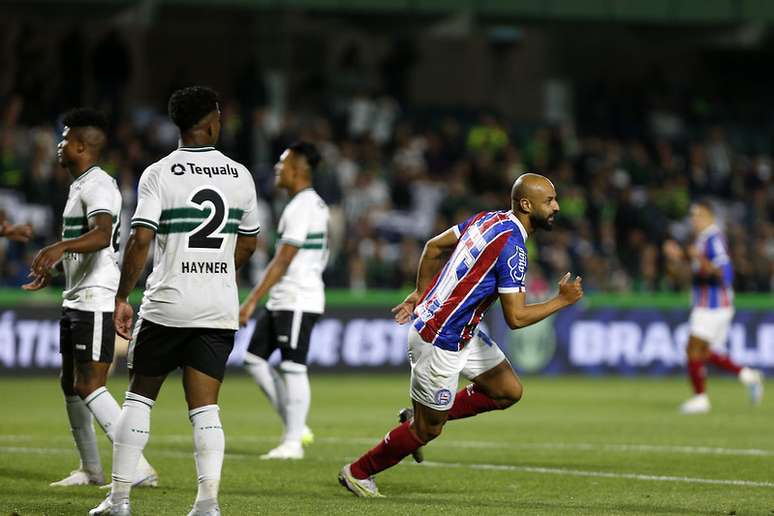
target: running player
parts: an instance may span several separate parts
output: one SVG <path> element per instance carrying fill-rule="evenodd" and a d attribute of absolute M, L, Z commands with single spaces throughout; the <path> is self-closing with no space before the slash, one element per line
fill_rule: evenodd
<path fill-rule="evenodd" d="M 105 386 L 109 367 L 112 361 L 115 332 L 112 319 L 113 299 L 118 283 L 117 248 L 121 197 L 115 180 L 96 164 L 106 141 L 106 120 L 102 114 L 94 110 L 82 108 L 67 113 L 63 119 L 64 128 L 57 152 L 58 161 L 74 178 L 64 210 L 63 239 L 41 250 L 33 260 L 31 275 L 35 279 L 21 288 L 30 291 L 39 290 L 49 284 L 52 268 L 61 261 L 64 270 L 66 285 L 63 294 L 63 309 L 60 323 L 61 383 L 72 433 L 81 459 L 79 468 L 51 486 L 71 486 L 103 483 L 103 474 L 92 419 L 96 420 L 112 442 L 121 410 Z M 137 474 L 131 477 L 134 485 L 156 486 L 158 482 L 156 472 L 141 456 Z"/>
<path fill-rule="evenodd" d="M 327 237 L 329 214 L 328 207 L 312 187 L 312 174 L 320 159 L 317 149 L 311 143 L 299 142 L 288 146 L 275 166 L 276 185 L 290 193 L 291 199 L 281 215 L 278 228 L 279 235 L 277 251 L 258 284 L 243 303 L 240 312 L 240 323 L 245 324 L 255 311 L 257 303 L 269 292 L 269 300 L 257 316 L 255 328 L 245 359 L 245 367 L 254 378 L 286 425 L 281 444 L 260 457 L 264 459 L 301 459 L 304 455 L 302 444 L 309 444 L 314 436 L 305 424 L 311 398 L 306 363 L 310 338 L 313 326 L 324 310 L 324 285 L 322 277 L 328 258 Z M 269 357 L 279 347 L 282 359 L 277 372 L 268 362 Z"/>
<path fill-rule="evenodd" d="M 183 369 L 183 384 L 192 427 L 198 483 L 197 497 L 190 515 L 220 515 L 217 498 L 225 444 L 217 402 L 227 358 L 233 347 L 239 309 L 235 270 L 248 261 L 255 248 L 258 223 L 256 191 L 250 171 L 215 149 L 221 126 L 217 93 L 207 88 L 195 86 L 175 91 L 169 101 L 169 116 L 181 132 L 180 147 L 145 170 L 139 182 L 138 203 L 131 225 L 133 230 L 128 242 L 115 301 L 116 331 L 127 339 L 131 331 L 133 310 L 126 300 L 143 269 L 150 246 L 155 238 L 154 265 L 149 277 L 129 348 L 130 383 L 117 429 L 113 453 L 112 487 L 110 495 L 92 511 L 91 515 L 130 514 L 130 482 L 141 452 L 149 439 L 150 413 L 166 376 L 178 367 Z"/>
<path fill-rule="evenodd" d="M 380 497 L 373 475 L 394 465 L 440 434 L 447 420 L 466 418 L 484 412 L 507 408 L 519 401 L 522 395 L 522 384 L 500 349 L 477 325 L 490 305 L 499 297 L 505 319 L 510 328 L 517 329 L 533 324 L 578 301 L 583 295 L 580 276 L 571 282 L 569 272 L 559 281 L 559 294 L 547 302 L 526 305 L 525 278 L 527 270 L 526 239 L 539 228 L 550 230 L 559 207 L 554 186 L 547 178 L 536 174 L 524 174 L 515 181 L 511 193 L 511 210 L 480 213 L 428 241 L 420 259 L 416 290 L 393 310 L 397 323 L 406 323 L 416 316 L 408 332 L 408 354 L 411 365 L 411 395 L 414 411 L 413 418 L 393 429 L 379 444 L 352 463 L 343 467 L 339 474 L 339 482 L 358 497 Z M 455 394 L 460 373 L 473 382 Z M 452 254 L 444 265 L 447 251 Z"/>
<path fill-rule="evenodd" d="M 738 376 L 739 380 L 748 388 L 750 399 L 753 404 L 759 404 L 763 395 L 762 371 L 736 365 L 725 353 L 725 346 L 734 313 L 733 302 L 733 268 L 726 249 L 725 239 L 716 223 L 713 208 L 708 202 L 698 201 L 691 206 L 690 213 L 691 224 L 697 238 L 687 253 L 674 241 L 669 240 L 664 243 L 664 252 L 672 267 L 690 263 L 693 278 L 692 299 L 693 306 L 690 317 L 690 333 L 687 348 L 687 371 L 695 394 L 680 406 L 680 411 L 685 414 L 706 413 L 712 408 L 706 392 L 706 362 L 711 363 Z"/>

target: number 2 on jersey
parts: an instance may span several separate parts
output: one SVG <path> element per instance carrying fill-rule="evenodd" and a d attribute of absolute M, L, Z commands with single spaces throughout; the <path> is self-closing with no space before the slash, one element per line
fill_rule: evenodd
<path fill-rule="evenodd" d="M 228 207 L 225 200 L 220 192 L 210 187 L 205 187 L 194 192 L 189 200 L 189 204 L 204 212 L 209 207 L 209 216 L 188 235 L 188 249 L 201 251 L 202 250 L 221 250 L 225 238 L 218 236 L 211 236 L 219 232 L 224 228 L 228 211 Z"/>

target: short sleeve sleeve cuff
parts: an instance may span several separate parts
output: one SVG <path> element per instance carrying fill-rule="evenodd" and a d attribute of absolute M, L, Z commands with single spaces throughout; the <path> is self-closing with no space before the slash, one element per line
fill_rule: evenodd
<path fill-rule="evenodd" d="M 502 294 L 515 293 L 525 293 L 526 291 L 526 287 L 522 286 L 518 286 L 520 287 L 502 287 L 498 288 L 498 292 Z"/>
<path fill-rule="evenodd" d="M 239 235 L 248 236 L 255 236 L 259 234 L 260 232 L 260 226 L 253 228 L 238 228 L 237 232 Z"/>

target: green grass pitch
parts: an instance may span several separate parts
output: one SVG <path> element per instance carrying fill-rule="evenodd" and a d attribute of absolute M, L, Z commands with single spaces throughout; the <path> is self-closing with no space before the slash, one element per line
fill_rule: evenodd
<path fill-rule="evenodd" d="M 336 483 L 338 469 L 376 443 L 396 422 L 397 410 L 407 403 L 408 375 L 350 375 L 317 374 L 312 377 L 313 400 L 309 423 L 317 436 L 304 461 L 288 462 L 262 461 L 257 457 L 275 444 L 281 431 L 278 419 L 249 377 L 231 372 L 222 388 L 220 407 L 226 435 L 226 453 L 219 501 L 224 515 L 281 514 L 418 514 L 441 515 L 516 514 L 603 515 L 655 514 L 774 515 L 774 404 L 768 399 L 758 408 L 748 406 L 742 386 L 729 378 L 710 378 L 713 413 L 699 416 L 678 416 L 677 406 L 688 394 L 687 381 L 681 378 L 654 379 L 525 377 L 525 398 L 509 410 L 449 423 L 443 435 L 426 449 L 426 465 L 417 466 L 408 458 L 376 479 L 385 499 L 357 499 Z M 63 477 L 78 464 L 56 378 L 0 378 L 4 417 L 0 419 L 0 515 L 84 515 L 105 496 L 97 487 L 49 488 L 48 483 Z M 178 374 L 169 378 L 152 413 L 151 438 L 145 453 L 162 477 L 158 489 L 135 489 L 132 500 L 134 515 L 186 515 L 194 499 L 196 486 L 190 429 Z M 121 400 L 127 382 L 123 374 L 111 378 L 110 391 Z M 110 456 L 108 442 L 97 427 L 105 467 L 109 473 Z"/>

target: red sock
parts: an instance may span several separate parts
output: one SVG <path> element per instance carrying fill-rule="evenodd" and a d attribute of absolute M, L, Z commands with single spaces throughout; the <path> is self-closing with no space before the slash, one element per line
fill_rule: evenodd
<path fill-rule="evenodd" d="M 733 373 L 738 375 L 742 368 L 733 362 L 729 357 L 724 355 L 720 355 L 712 351 L 708 359 L 709 362 L 725 370 Z"/>
<path fill-rule="evenodd" d="M 705 392 L 706 372 L 704 361 L 700 360 L 691 360 L 689 359 L 687 367 L 689 377 L 691 381 L 695 394 L 701 394 Z"/>
<path fill-rule="evenodd" d="M 493 399 L 482 393 L 475 390 L 475 385 L 471 384 L 458 392 L 455 397 L 453 405 L 449 412 L 448 420 L 460 419 L 470 417 L 480 413 L 495 410 L 499 408 L 497 402 Z"/>
<path fill-rule="evenodd" d="M 350 469 L 354 477 L 361 480 L 395 465 L 418 448 L 424 445 L 410 429 L 410 422 L 406 421 L 391 431 L 382 441 L 356 461 L 351 464 Z"/>

